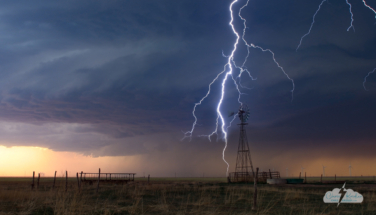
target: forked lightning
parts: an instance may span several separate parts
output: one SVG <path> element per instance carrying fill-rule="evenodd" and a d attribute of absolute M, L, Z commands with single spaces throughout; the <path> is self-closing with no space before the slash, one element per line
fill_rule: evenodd
<path fill-rule="evenodd" d="M 234 4 L 238 2 L 238 0 L 233 0 L 229 7 L 230 15 L 231 19 L 229 23 L 234 34 L 235 34 L 236 38 L 230 55 L 225 57 L 227 58 L 227 62 L 224 66 L 224 68 L 213 80 L 209 85 L 209 88 L 206 94 L 199 102 L 194 105 L 192 113 L 194 120 L 191 130 L 184 133 L 184 136 L 182 140 L 189 138 L 191 141 L 194 130 L 197 124 L 197 118 L 195 113 L 197 106 L 201 105 L 206 98 L 210 95 L 212 85 L 217 81 L 221 81 L 221 93 L 220 98 L 217 105 L 216 111 L 217 115 L 215 128 L 213 132 L 207 135 L 198 135 L 201 136 L 206 136 L 211 142 L 211 138 L 214 134 L 218 136 L 218 129 L 220 126 L 220 131 L 222 132 L 225 145 L 222 152 L 222 159 L 227 165 L 226 175 L 228 175 L 229 163 L 225 159 L 225 153 L 227 146 L 227 130 L 231 123 L 226 128 L 226 123 L 223 115 L 221 109 L 223 103 L 223 99 L 226 91 L 226 82 L 230 77 L 238 92 L 238 102 L 242 105 L 241 98 L 241 91 L 239 87 L 243 87 L 240 83 L 241 76 L 245 72 L 254 80 L 249 71 L 245 68 L 245 64 L 248 58 L 250 53 L 248 48 L 254 48 L 259 49 L 264 52 L 268 52 L 272 54 L 273 60 L 276 64 L 282 71 L 287 78 L 292 82 L 292 88 L 291 92 L 293 96 L 294 86 L 294 81 L 288 75 L 276 60 L 275 55 L 270 49 L 265 49 L 259 46 L 253 44 L 249 44 L 245 39 L 246 25 L 246 20 L 241 15 L 241 10 L 248 6 L 249 0 L 240 8 L 238 15 L 243 22 L 243 33 L 241 37 L 245 44 L 247 48 L 248 52 L 242 65 L 241 66 L 237 66 L 234 61 L 234 55 L 236 52 L 240 37 L 238 32 L 237 32 L 233 23 L 234 19 L 234 15 L 233 8 Z M 234 78 L 233 70 L 235 69 L 239 70 L 239 75 Z M 236 118 L 234 117 L 231 122 Z"/>

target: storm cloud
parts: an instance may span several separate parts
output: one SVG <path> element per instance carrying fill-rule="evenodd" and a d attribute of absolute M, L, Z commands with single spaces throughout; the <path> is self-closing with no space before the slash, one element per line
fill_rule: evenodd
<path fill-rule="evenodd" d="M 145 161 L 181 159 L 176 165 L 194 172 L 194 163 L 207 163 L 208 167 L 222 161 L 220 171 L 224 170 L 221 154 L 224 144 L 220 133 L 211 141 L 197 136 L 213 131 L 217 115 L 215 111 L 220 91 L 220 81 L 214 82 L 210 96 L 197 108 L 198 126 L 193 135 L 193 139 L 181 141 L 184 132 L 190 130 L 194 119 L 192 115 L 193 106 L 206 94 L 209 84 L 223 69 L 231 50 L 236 38 L 229 25 L 229 1 L 114 1 L 98 2 L 81 0 L 77 1 L 8 1 L 0 3 L 0 126 L 1 145 L 9 146 L 41 146 L 57 151 L 70 151 L 93 156 L 120 156 L 137 155 L 144 156 Z M 376 67 L 376 31 L 374 14 L 359 1 L 352 1 L 355 31 L 347 31 L 351 18 L 345 1 L 335 0 L 324 4 L 316 19 L 311 34 L 305 38 L 300 49 L 295 51 L 300 39 L 308 30 L 314 13 L 321 1 L 300 2 L 291 0 L 283 1 L 250 1 L 248 6 L 242 10 L 242 16 L 247 19 L 246 41 L 273 50 L 276 59 L 295 82 L 295 92 L 291 94 L 292 84 L 273 61 L 271 54 L 252 48 L 245 66 L 256 80 L 243 76 L 241 82 L 243 86 L 241 100 L 250 107 L 251 114 L 247 131 L 255 154 L 266 153 L 273 157 L 272 149 L 287 154 L 294 150 L 305 151 L 323 147 L 328 152 L 310 157 L 327 156 L 338 149 L 343 150 L 335 156 L 372 157 L 373 142 L 376 117 L 376 74 L 371 74 L 366 83 L 367 91 L 363 87 L 364 77 Z M 222 111 L 227 113 L 238 109 L 238 93 L 232 81 L 228 81 Z M 237 126 L 231 126 L 230 131 L 228 158 L 233 163 L 237 145 Z M 240 40 L 234 61 L 241 65 L 248 51 Z M 242 32 L 243 24 L 236 12 L 234 22 L 236 30 Z M 247 1 L 240 1 L 234 5 L 234 12 L 239 10 Z M 189 149 L 191 154 L 182 156 Z M 198 154 L 207 153 L 210 157 Z M 198 160 L 192 159 L 193 153 Z"/>

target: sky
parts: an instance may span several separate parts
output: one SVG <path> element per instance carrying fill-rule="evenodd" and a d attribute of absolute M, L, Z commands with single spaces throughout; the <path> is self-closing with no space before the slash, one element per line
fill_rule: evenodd
<path fill-rule="evenodd" d="M 229 24 L 231 19 L 228 0 L 180 1 L 125 0 L 97 1 L 86 0 L 48 1 L 20 1 L 0 1 L 0 176 L 29 176 L 34 171 L 51 175 L 55 172 L 93 172 L 101 168 L 101 172 L 133 172 L 140 176 L 147 174 L 158 177 L 181 176 L 226 176 L 227 164 L 221 159 L 225 142 L 221 132 L 209 139 L 200 135 L 210 134 L 216 127 L 217 105 L 221 95 L 222 74 L 211 86 L 210 95 L 196 108 L 197 124 L 191 138 L 182 139 L 185 132 L 190 131 L 194 122 L 193 107 L 208 93 L 209 85 L 224 69 L 237 38 Z M 375 156 L 376 124 L 376 72 L 365 78 L 376 66 L 376 14 L 360 0 L 348 0 L 352 7 L 354 28 L 348 29 L 352 18 L 345 0 L 325 1 L 316 15 L 314 24 L 297 51 L 301 37 L 308 32 L 314 15 L 322 0 L 303 1 L 291 0 L 251 0 L 240 12 L 247 25 L 244 38 L 247 42 L 273 51 L 275 59 L 294 82 L 295 87 L 292 95 L 292 83 L 276 65 L 270 52 L 263 52 L 259 49 L 250 49 L 247 61 L 244 65 L 254 79 L 244 73 L 240 80 L 241 102 L 248 105 L 251 114 L 246 128 L 254 168 L 258 167 L 263 171 L 274 169 L 284 174 L 297 175 L 303 166 L 308 175 L 320 175 L 325 164 L 327 175 L 348 175 L 350 161 L 353 175 L 376 175 Z M 227 113 L 239 109 L 238 94 L 233 79 L 225 82 L 226 90 L 221 108 L 227 126 L 231 120 Z M 228 146 L 225 153 L 230 172 L 234 171 L 239 135 L 238 119 L 228 130 Z M 234 29 L 238 32 L 243 32 L 243 22 L 237 14 L 247 1 L 239 0 L 233 5 Z M 233 58 L 235 65 L 242 65 L 247 55 L 246 45 L 240 40 Z M 366 4 L 376 9 L 376 2 L 368 0 Z M 234 77 L 239 74 L 240 69 L 233 69 Z"/>

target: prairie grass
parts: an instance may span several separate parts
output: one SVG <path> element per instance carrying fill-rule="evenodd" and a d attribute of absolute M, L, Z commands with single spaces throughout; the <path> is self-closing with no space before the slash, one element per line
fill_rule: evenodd
<path fill-rule="evenodd" d="M 372 184 L 350 184 L 345 186 L 364 195 L 364 202 L 360 204 L 341 204 L 337 208 L 337 204 L 327 204 L 322 202 L 325 192 L 341 186 L 337 184 L 329 185 L 291 185 L 277 186 L 262 184 L 258 185 L 258 193 L 257 210 L 252 210 L 254 190 L 252 184 L 229 184 L 216 181 L 165 181 L 161 180 L 148 183 L 144 181 L 138 181 L 125 184 L 100 184 L 99 193 L 96 192 L 96 185 L 82 184 L 81 190 L 78 190 L 77 181 L 69 180 L 68 189 L 65 193 L 65 182 L 59 180 L 56 189 L 52 189 L 52 184 L 50 180 L 42 181 L 38 189 L 31 190 L 30 181 L 0 181 L 0 214 L 38 214 L 43 215 L 54 214 L 58 215 L 69 214 L 106 214 L 110 215 L 125 214 L 204 214 L 212 215 L 221 214 L 240 214 L 290 215 L 300 214 L 304 215 L 359 214 L 376 214 L 376 186 Z"/>

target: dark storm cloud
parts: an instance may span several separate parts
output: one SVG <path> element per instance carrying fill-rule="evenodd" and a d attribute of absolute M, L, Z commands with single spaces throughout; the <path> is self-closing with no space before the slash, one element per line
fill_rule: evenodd
<path fill-rule="evenodd" d="M 157 107 L 166 101 L 159 98 L 175 88 L 191 88 L 197 85 L 194 77 L 187 75 L 188 72 L 194 72 L 203 66 L 201 62 L 191 58 L 207 59 L 188 51 L 198 48 L 202 48 L 200 44 L 204 43 L 203 38 L 197 36 L 198 27 L 193 30 L 189 39 L 182 39 L 187 35 L 185 31 L 191 31 L 189 27 L 197 25 L 197 20 L 186 20 L 184 16 L 191 16 L 196 9 L 180 11 L 182 7 L 190 3 L 168 4 L 156 4 L 151 1 L 147 8 L 142 4 L 131 2 L 126 6 L 121 2 L 113 2 L 106 4 L 96 4 L 84 2 L 71 2 L 51 4 L 24 2 L 33 6 L 29 7 L 23 4 L 15 5 L 7 5 L 10 12 L 3 14 L 5 38 L 3 52 L 4 59 L 3 84 L 5 105 L 15 108 L 45 106 L 50 103 L 53 108 L 56 102 L 69 103 L 73 106 L 77 103 L 86 103 L 80 98 L 85 97 L 105 98 L 114 101 L 127 100 L 128 105 L 133 105 L 140 109 L 144 108 Z M 77 33 L 73 28 L 67 26 L 72 21 L 81 22 Z M 50 22 L 51 30 L 41 29 L 39 23 Z M 154 102 L 146 103 L 147 99 L 163 100 L 158 104 Z M 141 103 L 130 101 L 128 97 L 133 97 Z M 93 100 L 93 106 L 88 105 L 86 109 L 90 109 L 97 104 Z M 113 34 L 113 38 L 109 37 L 111 30 L 117 30 Z M 84 107 L 77 104 L 79 110 Z M 89 32 L 95 32 L 95 37 Z M 201 77 L 209 76 L 204 73 Z M 186 81 L 189 77 L 193 81 Z"/>
<path fill-rule="evenodd" d="M 263 129 L 258 129 L 252 133 L 256 141 L 265 142 L 289 142 L 289 145 L 293 146 L 307 141 L 319 143 L 320 141 L 327 142 L 331 142 L 339 148 L 342 144 L 341 142 L 361 140 L 362 141 L 370 141 L 376 138 L 372 131 L 375 125 L 375 122 L 368 119 L 373 119 L 376 114 L 374 110 L 375 101 L 372 101 L 369 97 L 357 98 L 350 94 L 351 95 L 340 95 L 341 99 L 321 107 L 314 107 L 303 113 L 294 115 L 273 124 Z M 258 133 L 262 131 L 268 133 L 273 133 L 276 135 L 265 136 L 265 134 L 261 135 Z M 336 98 L 332 98 L 332 100 L 336 100 Z"/>
<path fill-rule="evenodd" d="M 218 1 L 110 1 L 104 2 L 82 1 L 10 1 L 0 3 L 0 82 L 1 96 L 0 111 L 2 144 L 7 146 L 30 145 L 47 147 L 57 151 L 73 151 L 95 156 L 144 155 L 148 161 L 183 158 L 175 165 L 195 171 L 192 165 L 205 162 L 204 152 L 212 157 L 206 158 L 208 163 L 221 162 L 222 140 L 210 142 L 205 138 L 193 138 L 192 142 L 180 141 L 183 136 L 182 131 L 190 130 L 193 121 L 192 108 L 207 92 L 208 85 L 222 69 L 227 60 L 220 54 L 229 55 L 235 38 L 228 24 L 230 17 L 228 9 L 230 1 Z M 346 32 L 351 20 L 346 2 L 337 0 L 325 3 L 318 15 L 311 34 L 305 38 L 300 49 L 296 52 L 300 37 L 308 31 L 313 15 L 321 1 L 250 1 L 249 6 L 243 9 L 242 14 L 247 20 L 246 38 L 248 42 L 273 50 L 277 60 L 295 82 L 294 99 L 291 103 L 291 83 L 273 61 L 270 53 L 251 48 L 246 66 L 257 80 L 253 81 L 243 75 L 242 84 L 252 89 L 241 89 L 244 93 L 240 99 L 250 107 L 249 138 L 252 142 L 261 144 L 255 149 L 265 152 L 274 147 L 282 151 L 297 148 L 306 150 L 330 144 L 328 153 L 344 145 L 348 146 L 343 152 L 355 151 L 350 145 L 356 143 L 361 147 L 369 146 L 375 136 L 371 133 L 376 117 L 372 111 L 375 107 L 376 75 L 370 76 L 367 82 L 368 92 L 363 89 L 363 80 L 366 74 L 376 66 L 376 33 L 374 14 L 360 2 L 353 2 L 355 32 Z M 212 93 L 197 110 L 198 126 L 194 135 L 206 134 L 214 130 L 216 117 L 215 109 L 221 82 L 212 84 Z M 228 90 L 222 109 L 225 114 L 238 108 L 236 89 L 230 80 L 226 85 Z M 241 66 L 247 51 L 240 40 L 235 60 Z M 237 143 L 237 128 L 233 126 L 230 130 L 230 143 Z M 231 163 L 234 159 L 236 144 L 230 144 L 228 156 Z M 242 30 L 242 21 L 235 15 L 234 25 L 238 31 Z M 238 11 L 245 1 L 239 1 L 234 7 L 234 11 Z M 356 149 L 356 156 L 372 153 Z"/>
<path fill-rule="evenodd" d="M 218 24 L 227 27 L 226 18 L 221 15 L 225 8 L 216 8 L 206 2 L 200 5 L 190 2 L 134 2 L 115 1 L 104 3 L 85 1 L 47 2 L 43 1 L 4 3 L 0 16 L 2 33 L 0 53 L 2 66 L 1 77 L 1 112 L 0 116 L 3 121 L 2 143 L 7 146 L 28 145 L 47 147 L 59 151 L 75 151 L 96 156 L 103 155 L 130 155 L 165 149 L 155 142 L 153 147 L 144 147 L 143 144 L 150 143 L 158 133 L 167 135 L 171 131 L 180 135 L 182 120 L 181 115 L 191 111 L 191 105 L 198 97 L 186 93 L 197 91 L 197 87 L 205 86 L 212 77 L 208 71 L 219 71 L 225 58 L 220 57 L 212 61 L 213 56 L 220 56 L 222 46 L 211 52 L 216 43 L 208 43 L 209 38 L 213 41 L 224 40 L 213 35 L 223 32 L 223 27 L 218 28 Z M 9 131 L 9 126 L 14 128 Z"/>

